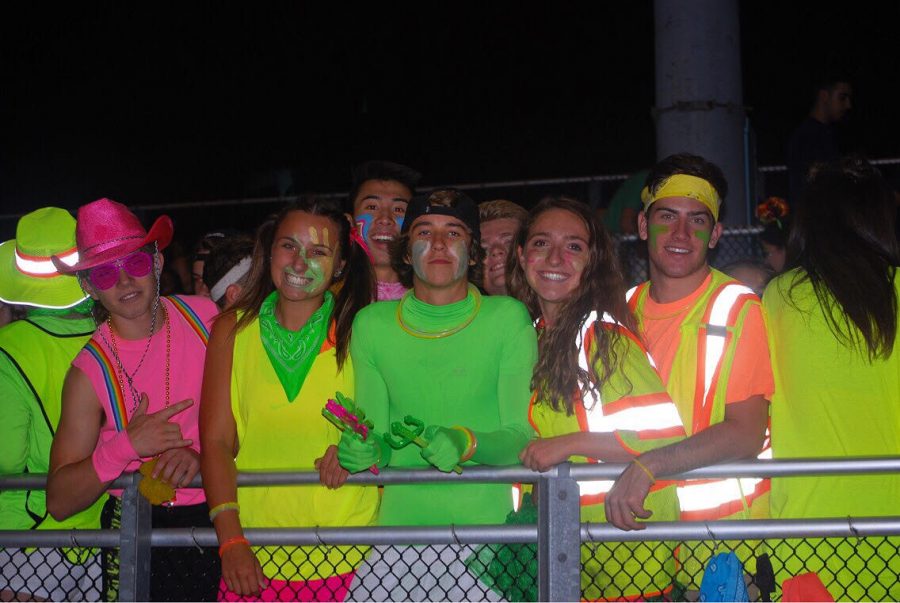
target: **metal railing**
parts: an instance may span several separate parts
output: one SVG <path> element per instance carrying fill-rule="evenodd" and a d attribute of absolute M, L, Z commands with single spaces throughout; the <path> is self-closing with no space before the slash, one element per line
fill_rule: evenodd
<path fill-rule="evenodd" d="M 625 532 L 603 523 L 581 523 L 578 480 L 615 479 L 625 466 L 620 464 L 576 465 L 565 463 L 539 475 L 521 467 L 467 467 L 462 475 L 440 473 L 434 470 L 388 470 L 377 476 L 366 473 L 350 476 L 351 484 L 406 484 L 432 482 L 533 483 L 540 487 L 537 524 L 525 525 L 321 528 L 251 528 L 244 531 L 254 546 L 269 545 L 466 545 L 517 544 L 536 545 L 537 577 L 537 599 L 550 601 L 581 600 L 582 548 L 585 543 L 596 543 L 716 541 L 738 539 L 836 538 L 854 539 L 900 535 L 900 517 L 725 521 L 705 522 L 648 522 L 645 531 Z M 151 529 L 149 503 L 137 493 L 138 474 L 118 478 L 114 486 L 123 488 L 121 530 L 0 531 L 0 547 L 112 547 L 120 549 L 119 599 L 127 601 L 148 599 L 151 547 L 217 546 L 215 531 L 209 528 Z M 684 478 L 757 477 L 782 477 L 847 474 L 900 474 L 900 457 L 885 458 L 758 460 L 718 465 L 694 470 L 675 477 Z M 241 473 L 238 478 L 239 487 L 319 484 L 317 473 Z M 44 475 L 0 476 L 0 490 L 44 489 Z"/>

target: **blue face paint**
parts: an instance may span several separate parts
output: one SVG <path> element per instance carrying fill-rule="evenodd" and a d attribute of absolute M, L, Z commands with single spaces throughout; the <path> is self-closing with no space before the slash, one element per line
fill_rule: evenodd
<path fill-rule="evenodd" d="M 401 216 L 396 218 L 395 219 L 395 220 L 398 226 L 399 227 L 397 228 L 402 230 L 402 226 L 404 221 L 405 216 Z"/>
<path fill-rule="evenodd" d="M 356 226 L 362 239 L 368 243 L 368 234 L 373 222 L 373 216 L 370 214 L 362 214 L 356 218 Z"/>

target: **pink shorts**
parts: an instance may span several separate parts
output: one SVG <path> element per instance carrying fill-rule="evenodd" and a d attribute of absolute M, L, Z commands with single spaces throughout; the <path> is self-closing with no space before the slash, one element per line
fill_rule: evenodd
<path fill-rule="evenodd" d="M 228 590 L 224 580 L 220 580 L 218 600 L 227 602 L 252 601 L 274 602 L 279 601 L 343 601 L 354 578 L 355 572 L 351 572 L 346 574 L 308 581 L 289 581 L 272 579 L 268 579 L 268 586 L 262 591 L 258 597 L 238 595 Z"/>

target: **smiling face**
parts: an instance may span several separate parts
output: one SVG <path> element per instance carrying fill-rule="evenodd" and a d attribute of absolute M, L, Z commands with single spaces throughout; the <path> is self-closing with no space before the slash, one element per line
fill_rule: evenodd
<path fill-rule="evenodd" d="M 701 283 L 709 271 L 706 259 L 708 250 L 715 247 L 721 234 L 722 226 L 714 221 L 710 211 L 700 201 L 686 197 L 672 197 L 658 200 L 651 205 L 648 211 L 639 213 L 638 225 L 640 238 L 647 241 L 650 262 L 651 280 L 655 282 L 680 280 L 689 293 Z"/>
<path fill-rule="evenodd" d="M 270 274 L 275 287 L 284 302 L 298 302 L 311 301 L 320 305 L 326 289 L 332 284 L 334 272 L 343 267 L 338 242 L 338 227 L 329 217 L 313 215 L 302 211 L 292 211 L 285 216 L 276 230 L 271 251 Z"/>
<path fill-rule="evenodd" d="M 148 273 L 143 276 L 137 277 L 132 276 L 127 269 L 119 269 L 117 278 L 114 284 L 105 290 L 100 289 L 92 284 L 90 277 L 86 274 L 81 277 L 82 288 L 95 300 L 99 301 L 113 317 L 114 321 L 118 323 L 118 318 L 132 320 L 150 317 L 157 292 L 157 280 L 163 264 L 163 254 L 153 253 L 152 247 L 148 253 L 155 258 L 153 266 Z"/>
<path fill-rule="evenodd" d="M 407 205 L 412 195 L 410 189 L 401 183 L 393 180 L 368 180 L 361 185 L 353 203 L 354 219 L 361 234 L 372 254 L 374 266 L 383 268 L 390 267 L 389 243 L 398 237 Z"/>
<path fill-rule="evenodd" d="M 565 209 L 554 208 L 540 214 L 532 223 L 527 234 L 524 247 L 517 248 L 518 260 L 523 269 L 527 283 L 537 295 L 543 317 L 549 325 L 554 321 L 562 304 L 569 300 L 580 285 L 582 276 L 590 261 L 590 235 L 587 226 L 579 216 Z"/>
<path fill-rule="evenodd" d="M 520 225 L 519 221 L 513 218 L 499 218 L 493 220 L 482 222 L 480 226 L 481 237 L 480 238 L 481 246 L 485 251 L 485 258 L 483 262 L 484 270 L 484 289 L 491 295 L 507 295 L 505 273 L 506 259 L 510 252 L 515 235 Z"/>
<path fill-rule="evenodd" d="M 455 217 L 435 214 L 421 216 L 412 224 L 409 234 L 410 245 L 408 262 L 413 266 L 413 283 L 416 295 L 420 299 L 429 303 L 430 293 L 439 290 L 461 292 L 463 298 L 467 290 L 468 280 L 467 276 L 469 266 L 475 262 L 469 257 L 469 248 L 472 239 L 468 229 L 462 221 Z"/>

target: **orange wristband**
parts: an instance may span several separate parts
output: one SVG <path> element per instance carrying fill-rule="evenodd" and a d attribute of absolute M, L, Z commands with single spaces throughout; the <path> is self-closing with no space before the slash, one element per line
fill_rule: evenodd
<path fill-rule="evenodd" d="M 240 544 L 245 544 L 249 547 L 250 543 L 245 537 L 240 536 L 231 538 L 222 543 L 219 548 L 219 554 L 220 558 L 222 557 L 224 552 L 229 548 L 235 545 Z"/>

